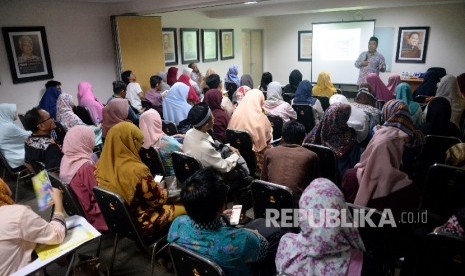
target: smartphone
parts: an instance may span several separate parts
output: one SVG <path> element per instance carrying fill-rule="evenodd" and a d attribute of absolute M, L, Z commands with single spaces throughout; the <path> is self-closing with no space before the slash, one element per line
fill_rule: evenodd
<path fill-rule="evenodd" d="M 232 208 L 232 213 L 230 219 L 230 223 L 231 225 L 235 225 L 239 224 L 240 217 L 242 208 L 242 205 L 234 205 Z"/>
<path fill-rule="evenodd" d="M 163 176 L 161 175 L 155 175 L 154 179 L 155 181 L 155 182 L 159 183 L 163 180 Z"/>

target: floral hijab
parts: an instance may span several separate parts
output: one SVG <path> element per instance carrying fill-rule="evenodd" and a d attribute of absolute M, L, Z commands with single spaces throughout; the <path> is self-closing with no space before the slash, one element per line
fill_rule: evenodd
<path fill-rule="evenodd" d="M 73 112 L 74 103 L 71 95 L 67 93 L 61 93 L 57 101 L 57 120 L 64 126 L 66 130 L 68 130 L 74 126 L 77 125 L 84 125 L 83 121 Z"/>

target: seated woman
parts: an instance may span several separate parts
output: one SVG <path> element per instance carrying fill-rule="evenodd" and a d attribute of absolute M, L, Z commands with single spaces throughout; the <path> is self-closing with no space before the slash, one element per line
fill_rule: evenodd
<path fill-rule="evenodd" d="M 151 109 L 146 111 L 141 115 L 139 125 L 144 137 L 144 142 L 143 147 L 147 149 L 153 147 L 160 152 L 161 158 L 168 177 L 174 175 L 173 163 L 172 162 L 171 153 L 175 151 L 182 151 L 182 145 L 173 137 L 165 134 L 162 129 L 162 122 L 161 118 L 159 114 L 156 110 Z"/>
<path fill-rule="evenodd" d="M 436 95 L 437 87 L 438 82 L 439 83 L 440 79 L 438 74 L 436 70 L 432 70 L 426 72 L 423 78 L 423 81 L 414 92 L 413 97 L 415 101 L 423 103 L 427 97 L 433 97 Z"/>
<path fill-rule="evenodd" d="M 304 191 L 299 202 L 299 208 L 309 217 L 305 219 L 299 219 L 299 225 L 301 232 L 297 234 L 291 233 L 285 234 L 280 241 L 276 257 L 276 266 L 278 271 L 287 275 L 361 275 L 362 271 L 364 245 L 359 233 L 355 227 L 329 226 L 312 227 L 312 225 L 317 225 L 321 224 L 320 217 L 318 212 L 323 212 L 328 209 L 335 209 L 341 212 L 347 212 L 348 208 L 344 200 L 344 197 L 338 187 L 328 179 L 323 178 L 319 178 L 312 181 Z M 348 220 L 352 221 L 350 214 L 348 214 Z M 313 217 L 308 215 L 312 211 Z"/>
<path fill-rule="evenodd" d="M 170 67 L 167 72 L 167 78 L 166 76 L 167 82 L 167 83 L 170 87 L 176 83 L 177 82 L 177 78 L 178 68 L 176 67 Z"/>
<path fill-rule="evenodd" d="M 103 114 L 103 118 L 102 127 L 103 137 L 107 137 L 106 136 L 110 128 L 119 123 L 119 122 L 128 121 L 129 111 L 129 100 L 120 98 L 116 98 L 106 103 L 108 104 L 104 107 Z"/>
<path fill-rule="evenodd" d="M 377 100 L 388 101 L 395 98 L 395 96 L 386 86 L 380 78 L 376 73 L 370 73 L 369 75 L 368 73 L 366 80 L 372 89 L 377 99 Z"/>
<path fill-rule="evenodd" d="M 338 164 L 339 177 L 342 177 L 347 169 L 353 168 L 356 163 L 360 160 L 360 148 L 356 139 L 356 134 L 354 130 L 348 126 L 348 122 L 351 112 L 351 108 L 350 104 L 338 103 L 332 105 L 325 111 L 323 119 L 319 122 L 307 136 L 304 141 L 304 143 L 308 143 L 326 146 L 332 149 L 336 156 Z"/>
<path fill-rule="evenodd" d="M 328 98 L 335 94 L 336 94 L 336 89 L 332 83 L 328 72 L 322 71 L 319 75 L 317 80 L 317 84 L 312 88 L 312 94 L 315 96 L 321 96 L 328 97 Z"/>
<path fill-rule="evenodd" d="M 79 106 L 84 107 L 88 110 L 95 125 L 97 125 L 101 123 L 103 119 L 103 114 L 102 116 L 104 105 L 97 99 L 92 90 L 92 85 L 88 82 L 80 82 L 78 86 L 78 92 L 77 97 Z"/>
<path fill-rule="evenodd" d="M 453 136 L 461 139 L 461 134 L 459 130 L 456 125 L 450 122 L 451 114 L 451 105 L 447 99 L 443 97 L 434 97 L 428 104 L 428 112 L 426 116 L 426 120 L 419 128 L 425 136 L 430 135 L 449 136 Z"/>
<path fill-rule="evenodd" d="M 224 80 L 225 90 L 227 91 L 229 99 L 232 100 L 233 93 L 235 92 L 240 85 L 240 79 L 238 75 L 238 67 L 237 65 L 234 65 L 230 66 Z M 215 87 L 209 87 L 211 88 L 209 89 L 213 88 Z"/>
<path fill-rule="evenodd" d="M 378 108 L 374 107 L 376 106 L 376 99 L 374 95 L 370 92 L 368 88 L 363 87 L 359 89 L 358 88 L 358 92 L 355 98 L 353 103 L 350 104 L 352 105 L 359 108 L 365 112 L 370 118 L 370 130 L 377 124 L 381 124 L 381 112 Z"/>
<path fill-rule="evenodd" d="M 232 102 L 233 102 L 237 105 L 235 106 L 239 105 L 239 104 L 247 92 L 251 90 L 252 89 L 248 86 L 242 85 L 244 86 L 240 86 L 233 95 L 233 99 Z"/>
<path fill-rule="evenodd" d="M 297 69 L 295 69 L 290 73 L 289 78 L 289 84 L 286 85 L 283 90 L 283 93 L 295 94 L 296 90 L 298 86 L 302 80 L 302 73 Z"/>
<path fill-rule="evenodd" d="M 24 164 L 25 151 L 24 144 L 27 139 L 32 133 L 17 126 L 14 122 L 17 118 L 16 108 L 16 104 L 0 103 L 0 151 L 6 159 L 8 163 L 11 168 L 16 168 Z"/>
<path fill-rule="evenodd" d="M 79 125 L 72 128 L 67 132 L 62 149 L 64 155 L 61 161 L 60 170 L 60 178 L 62 182 L 67 183 L 76 196 L 84 212 L 89 223 L 93 225 L 98 231 L 107 231 L 108 229 L 102 214 L 94 196 L 93 189 L 97 184 L 94 173 L 95 171 L 95 163 L 93 159 L 93 153 L 95 134 L 90 126 Z"/>
<path fill-rule="evenodd" d="M 443 97 L 447 99 L 451 103 L 451 107 L 452 113 L 450 121 L 455 124 L 460 129 L 460 120 L 462 115 L 465 110 L 465 98 L 463 98 L 458 85 L 457 78 L 452 75 L 448 74 L 443 77 L 439 83 L 438 88 L 436 94 L 437 97 Z M 428 107 L 425 111 L 427 112 Z"/>
<path fill-rule="evenodd" d="M 135 220 L 144 238 L 149 238 L 155 233 L 167 226 L 176 216 L 185 213 L 184 207 L 178 205 L 166 204 L 168 193 L 161 183 L 155 182 L 148 167 L 140 160 L 139 152 L 144 142 L 142 132 L 133 124 L 129 122 L 121 122 L 111 128 L 107 134 L 103 150 L 100 157 L 95 174 L 98 185 L 118 194 L 126 201 Z"/>
<path fill-rule="evenodd" d="M 248 88 L 254 87 L 252 76 L 248 74 L 243 74 L 241 77 L 240 82 L 240 86 L 245 86 L 250 87 Z"/>
<path fill-rule="evenodd" d="M 2 220 L 0 224 L 0 248 L 2 248 L 2 254 L 0 254 L 0 275 L 10 275 L 31 262 L 31 255 L 33 251 L 38 243 L 54 245 L 59 244 L 64 240 L 67 230 L 65 221 L 61 190 L 53 188 L 51 194 L 54 205 L 54 212 L 50 222 L 45 221 L 28 206 L 16 204 L 11 197 L 11 191 L 0 177 L 0 216 Z"/>
<path fill-rule="evenodd" d="M 417 102 L 414 102 L 412 96 L 412 92 L 409 84 L 403 82 L 399 84 L 396 88 L 396 99 L 402 100 L 402 101 L 408 105 L 410 113 L 414 125 L 417 129 L 423 122 L 423 114 L 422 110 L 420 106 Z"/>
<path fill-rule="evenodd" d="M 179 77 L 177 82 L 180 82 L 188 86 L 189 90 L 188 91 L 187 98 L 187 102 L 192 105 L 193 105 L 199 102 L 201 100 L 200 99 L 194 87 L 191 82 L 192 81 L 193 82 L 190 78 L 188 74 L 183 73 L 180 77 Z M 173 88 L 174 84 L 173 86 L 170 88 Z M 171 90 L 172 89 L 168 90 L 171 91 Z M 169 96 L 169 91 L 168 94 Z"/>
<path fill-rule="evenodd" d="M 228 114 L 222 109 L 221 105 L 223 98 L 222 92 L 215 88 L 220 86 L 220 80 L 218 74 L 211 74 L 206 80 L 208 84 L 212 88 L 205 93 L 204 102 L 206 102 L 210 109 L 213 115 L 214 119 L 214 123 L 213 127 L 212 138 L 226 144 L 226 130 L 228 126 L 230 118 Z"/>
<path fill-rule="evenodd" d="M 295 95 L 293 99 L 292 104 L 305 104 L 310 105 L 312 106 L 314 115 L 315 123 L 316 124 L 322 119 L 324 112 L 321 104 L 319 100 L 313 97 L 312 92 L 312 85 L 308 80 L 305 80 L 301 81 L 297 88 Z"/>
<path fill-rule="evenodd" d="M 192 106 L 188 102 L 188 95 L 191 88 L 185 84 L 180 82 L 178 82 L 172 85 L 163 103 L 163 111 L 164 119 L 174 123 L 175 125 L 179 125 L 179 123 L 187 118 L 187 115 Z"/>
<path fill-rule="evenodd" d="M 262 107 L 267 115 L 272 115 L 281 117 L 285 123 L 291 119 L 297 120 L 297 115 L 295 111 L 290 104 L 284 101 L 282 97 L 282 85 L 278 82 L 272 82 L 268 84 L 267 99 Z"/>
<path fill-rule="evenodd" d="M 61 87 L 60 89 L 55 86 L 51 86 L 46 89 L 46 90 L 39 103 L 39 107 L 44 110 L 48 112 L 53 119 L 57 119 L 56 115 L 57 109 L 57 100 L 59 96 L 61 93 Z"/>
<path fill-rule="evenodd" d="M 401 80 L 400 75 L 396 74 L 391 74 L 388 79 L 388 82 L 387 87 L 392 94 L 392 95 L 396 95 L 396 87 L 400 84 Z"/>

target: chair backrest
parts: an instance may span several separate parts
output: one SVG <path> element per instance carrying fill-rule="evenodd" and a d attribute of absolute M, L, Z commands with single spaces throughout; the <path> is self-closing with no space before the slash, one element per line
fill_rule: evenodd
<path fill-rule="evenodd" d="M 335 183 L 336 185 L 340 187 L 340 179 L 338 169 L 338 165 L 336 155 L 332 149 L 328 147 L 320 145 L 306 143 L 302 146 L 316 153 L 319 158 L 320 177 L 323 177 L 329 179 Z"/>
<path fill-rule="evenodd" d="M 144 108 L 146 108 L 146 110 L 151 109 L 155 108 L 154 107 L 152 103 L 150 101 L 146 100 L 141 100 L 141 106 Z"/>
<path fill-rule="evenodd" d="M 20 166 L 16 168 L 12 168 L 9 164 L 6 158 L 0 150 L 0 166 L 5 168 L 10 174 L 15 174 L 22 171 L 26 169 L 27 168 L 23 165 Z"/>
<path fill-rule="evenodd" d="M 149 147 L 149 149 L 146 149 L 142 147 L 139 153 L 141 158 L 142 162 L 149 167 L 150 171 L 153 176 L 158 175 L 166 176 L 166 173 L 165 168 L 160 155 L 159 151 L 152 147 Z"/>
<path fill-rule="evenodd" d="M 326 111 L 326 109 L 330 106 L 329 97 L 323 96 L 313 96 L 313 97 L 318 99 L 319 100 L 324 111 Z"/>
<path fill-rule="evenodd" d="M 285 209 L 292 209 L 297 206 L 294 205 L 294 200 L 292 192 L 288 187 L 281 185 L 273 183 L 260 180 L 254 180 L 251 185 L 253 201 L 254 218 L 265 218 L 266 213 L 266 209 L 274 209 L 279 211 Z"/>
<path fill-rule="evenodd" d="M 172 122 L 164 120 L 162 122 L 162 129 L 164 133 L 170 136 L 177 134 L 178 132 L 176 125 Z"/>
<path fill-rule="evenodd" d="M 200 275 L 217 276 L 221 276 L 225 274 L 220 266 L 214 262 L 204 257 L 199 254 L 187 249 L 180 246 L 175 243 L 169 243 L 169 252 L 172 260 L 176 275 L 191 275 L 196 276 Z"/>
<path fill-rule="evenodd" d="M 80 106 L 75 106 L 73 109 L 73 111 L 85 124 L 90 125 L 94 125 L 94 123 L 90 114 L 90 113 L 87 108 Z"/>
<path fill-rule="evenodd" d="M 271 115 L 267 115 L 268 119 L 270 122 L 273 129 L 273 141 L 275 141 L 281 138 L 282 136 L 282 130 L 284 122 L 282 118 L 278 116 Z"/>
<path fill-rule="evenodd" d="M 79 202 L 79 201 L 75 194 L 69 186 L 69 185 L 64 183 L 60 180 L 58 175 L 54 173 L 49 173 L 49 177 L 51 182 L 51 185 L 56 188 L 61 190 L 63 194 L 63 206 L 66 212 L 69 216 L 76 215 L 82 216 L 82 217 L 86 218 L 87 216 Z"/>
<path fill-rule="evenodd" d="M 185 153 L 175 151 L 171 154 L 172 156 L 173 168 L 175 172 L 176 179 L 183 183 L 185 181 L 196 172 L 202 168 L 201 164 L 198 160 L 191 156 Z"/>
<path fill-rule="evenodd" d="M 282 96 L 283 96 L 283 100 L 289 103 L 290 105 L 292 101 L 295 96 L 295 94 L 293 93 L 283 93 Z"/>
<path fill-rule="evenodd" d="M 249 134 L 245 131 L 226 129 L 226 139 L 229 144 L 234 147 L 238 149 L 241 155 L 245 160 L 251 175 L 254 175 L 256 170 L 256 157 L 254 151 L 252 150 L 253 146 L 252 140 Z"/>
<path fill-rule="evenodd" d="M 25 115 L 23 114 L 18 114 L 18 118 L 19 118 L 22 125 L 25 130 L 26 128 L 26 124 Z"/>
<path fill-rule="evenodd" d="M 305 126 L 306 131 L 307 133 L 311 131 L 315 125 L 315 120 L 313 112 L 313 109 L 311 105 L 299 104 L 296 104 L 292 105 L 292 106 L 295 111 L 296 111 L 297 115 L 297 121 Z"/>
<path fill-rule="evenodd" d="M 434 164 L 429 169 L 427 174 L 422 196 L 420 203 L 420 209 L 427 210 L 429 217 L 438 219 L 438 225 L 445 223 L 450 216 L 456 212 L 459 208 L 463 207 L 465 200 L 465 169 L 457 167 L 440 164 Z"/>

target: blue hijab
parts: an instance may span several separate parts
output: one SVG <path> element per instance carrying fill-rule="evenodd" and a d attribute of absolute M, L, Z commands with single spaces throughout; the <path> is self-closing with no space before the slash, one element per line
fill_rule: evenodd
<path fill-rule="evenodd" d="M 299 84 L 296 90 L 295 95 L 293 102 L 293 104 L 307 104 L 314 105 L 317 99 L 312 96 L 312 85 L 308 80 L 304 80 L 299 83 Z"/>
<path fill-rule="evenodd" d="M 61 93 L 62 92 L 55 87 L 49 87 L 45 92 L 40 101 L 39 106 L 41 109 L 45 110 L 49 113 L 52 118 L 56 119 L 56 112 L 57 108 L 56 107 L 58 98 Z"/>
<path fill-rule="evenodd" d="M 238 88 L 240 85 L 240 79 L 238 76 L 238 66 L 236 65 L 232 65 L 234 66 L 230 66 L 227 74 L 226 75 L 225 79 L 225 83 L 235 83 L 237 86 Z"/>

